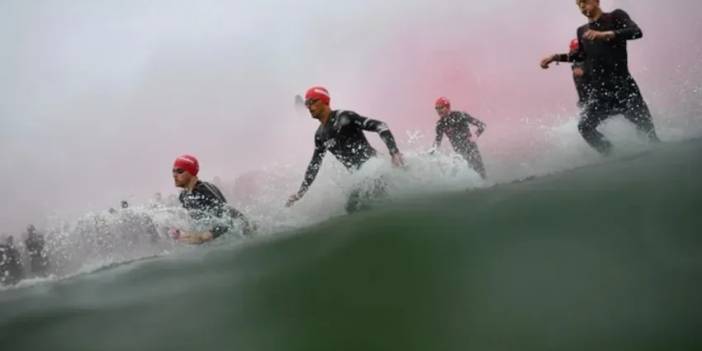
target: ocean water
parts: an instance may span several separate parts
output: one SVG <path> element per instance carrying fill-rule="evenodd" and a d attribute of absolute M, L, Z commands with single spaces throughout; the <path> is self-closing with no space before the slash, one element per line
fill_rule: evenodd
<path fill-rule="evenodd" d="M 205 349 L 262 350 L 700 350 L 702 342 L 698 327 L 702 324 L 702 227 L 701 140 L 691 138 L 653 146 L 631 141 L 612 157 L 604 160 L 582 145 L 528 161 L 529 168 L 486 161 L 496 180 L 483 181 L 450 154 L 430 158 L 420 152 L 408 155 L 408 170 L 393 170 L 383 161 L 350 178 L 327 160 L 317 185 L 298 206 L 285 210 L 278 199 L 285 181 L 269 181 L 259 197 L 244 208 L 261 226 L 261 233 L 249 239 L 234 235 L 201 247 L 186 247 L 164 239 L 162 229 L 184 218 L 177 208 L 142 205 L 130 211 L 149 215 L 157 228 L 157 238 L 124 234 L 130 231 L 118 228 L 124 217 L 93 213 L 60 227 L 47 245 L 55 255 L 49 278 L 30 278 L 0 291 L 0 350 L 182 350 Z M 380 174 L 387 179 L 390 196 L 375 202 L 370 210 L 344 215 L 344 193 L 367 177 Z"/>

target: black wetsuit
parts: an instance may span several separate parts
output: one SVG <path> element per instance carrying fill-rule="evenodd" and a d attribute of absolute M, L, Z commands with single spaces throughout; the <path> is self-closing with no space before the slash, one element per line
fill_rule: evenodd
<path fill-rule="evenodd" d="M 636 23 L 632 21 L 628 14 L 622 10 L 616 10 L 610 13 L 605 13 L 596 21 L 581 26 L 577 31 L 577 36 L 579 43 L 579 49 L 573 53 L 558 55 L 557 61 L 567 62 L 582 61 L 587 77 L 588 101 L 585 105 L 578 128 L 586 141 L 594 148 L 602 153 L 608 153 L 612 145 L 596 129 L 599 124 L 610 116 L 617 114 L 622 114 L 635 125 L 653 141 L 658 140 L 649 110 L 635 81 L 628 70 L 627 40 L 639 39 L 644 35 Z M 610 40 L 586 40 L 583 35 L 589 30 L 604 31 L 614 31 L 615 37 Z"/>
<path fill-rule="evenodd" d="M 215 239 L 230 230 L 233 226 L 232 219 L 242 219 L 244 226 L 244 233 L 246 234 L 251 231 L 250 224 L 244 215 L 234 208 L 227 204 L 225 197 L 217 187 L 210 183 L 198 180 L 192 192 L 185 190 L 180 193 L 179 199 L 184 208 L 188 210 L 193 219 L 198 220 L 212 219 L 214 217 L 224 219 L 225 223 L 214 225 L 210 231 Z"/>
<path fill-rule="evenodd" d="M 481 178 L 486 178 L 486 173 L 477 144 L 470 140 L 471 137 L 470 124 L 475 125 L 478 129 L 478 134 L 482 134 L 485 128 L 485 123 L 469 115 L 468 113 L 459 111 L 451 111 L 448 115 L 439 119 L 436 125 L 436 130 L 435 147 L 439 148 L 444 134 L 446 134 L 455 151 L 466 159 L 470 167 L 480 174 Z"/>
<path fill-rule="evenodd" d="M 316 178 L 326 151 L 330 151 L 346 168 L 352 171 L 359 168 L 368 160 L 377 154 L 376 150 L 372 147 L 364 135 L 363 131 L 377 132 L 382 140 L 393 155 L 399 152 L 394 138 L 387 125 L 380 121 L 361 116 L 354 112 L 350 111 L 337 110 L 331 112 L 329 119 L 326 124 L 321 124 L 316 131 L 314 139 L 315 145 L 313 156 L 309 164 L 302 184 L 298 193 L 303 194 L 307 191 Z M 358 193 L 354 190 L 347 205 L 347 210 L 351 211 L 356 210 Z"/>

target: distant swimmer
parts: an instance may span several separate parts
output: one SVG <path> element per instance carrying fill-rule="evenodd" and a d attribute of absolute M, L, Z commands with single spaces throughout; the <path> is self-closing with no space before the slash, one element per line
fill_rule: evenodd
<path fill-rule="evenodd" d="M 49 267 L 48 253 L 45 247 L 45 240 L 43 235 L 36 230 L 35 226 L 30 224 L 27 228 L 26 234 L 26 238 L 24 242 L 26 250 L 28 254 L 30 262 L 29 266 L 31 273 L 37 276 L 42 276 L 46 275 Z"/>
<path fill-rule="evenodd" d="M 436 125 L 436 136 L 434 144 L 434 149 L 439 149 L 444 134 L 446 135 L 455 151 L 459 154 L 467 161 L 469 166 L 473 169 L 484 179 L 487 177 L 486 172 L 478 146 L 472 139 L 470 127 L 471 124 L 477 127 L 475 138 L 477 139 L 484 132 L 486 125 L 481 121 L 465 112 L 452 110 L 450 101 L 444 97 L 439 97 L 435 103 L 435 108 L 439 118 Z"/>
<path fill-rule="evenodd" d="M 20 254 L 14 244 L 13 236 L 7 236 L 4 243 L 0 243 L 0 286 L 6 286 L 13 285 L 20 281 L 23 277 L 23 271 Z"/>
<path fill-rule="evenodd" d="M 179 196 L 179 200 L 184 208 L 188 210 L 192 218 L 199 222 L 212 223 L 207 225 L 210 229 L 200 232 L 176 230 L 171 232 L 172 236 L 180 241 L 193 244 L 200 244 L 214 239 L 229 231 L 234 225 L 233 220 L 240 220 L 243 225 L 244 234 L 248 234 L 255 229 L 252 223 L 239 211 L 227 204 L 225 197 L 217 187 L 212 184 L 199 180 L 197 176 L 199 169 L 199 162 L 194 156 L 182 155 L 175 160 L 172 171 L 175 185 L 183 189 Z"/>
<path fill-rule="evenodd" d="M 608 154 L 611 150 L 612 145 L 597 129 L 598 125 L 612 115 L 621 114 L 636 125 L 653 143 L 659 141 L 655 131 L 650 112 L 628 67 L 627 41 L 641 38 L 643 35 L 641 30 L 625 11 L 619 9 L 605 14 L 600 7 L 600 0 L 577 0 L 576 2 L 583 14 L 588 18 L 589 22 L 577 29 L 578 50 L 568 54 L 556 54 L 548 56 L 541 61 L 541 67 L 547 69 L 552 62 L 571 62 L 582 61 L 589 91 L 587 92 L 588 100 L 584 107 L 578 127 L 581 134 L 588 144 L 602 154 Z"/>
<path fill-rule="evenodd" d="M 305 104 L 312 118 L 319 120 L 320 124 L 314 136 L 315 149 L 302 183 L 297 193 L 290 196 L 286 206 L 290 206 L 302 198 L 314 181 L 321 166 L 326 151 L 330 151 L 348 170 L 354 171 L 360 168 L 364 163 L 377 154 L 364 135 L 363 131 L 369 131 L 378 133 L 390 152 L 393 165 L 399 167 L 404 165 L 403 157 L 388 126 L 384 122 L 361 116 L 354 112 L 341 110 L 330 110 L 330 96 L 326 88 L 320 87 L 312 87 L 305 94 Z M 363 205 L 360 196 L 360 190 L 355 190 L 350 196 L 346 208 L 350 212 L 357 210 Z M 378 192 L 382 192 L 382 185 L 379 185 Z"/>

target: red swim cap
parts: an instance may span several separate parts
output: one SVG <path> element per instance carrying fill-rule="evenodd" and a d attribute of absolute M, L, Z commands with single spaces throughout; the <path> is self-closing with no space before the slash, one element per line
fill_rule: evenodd
<path fill-rule="evenodd" d="M 445 97 L 440 97 L 436 100 L 435 105 L 435 107 L 449 107 L 450 109 L 450 101 Z"/>
<path fill-rule="evenodd" d="M 579 42 L 577 38 L 571 41 L 569 45 L 569 48 L 571 52 L 577 51 L 579 48 Z"/>
<path fill-rule="evenodd" d="M 305 97 L 305 101 L 314 100 L 318 100 L 322 101 L 325 105 L 329 105 L 330 101 L 330 96 L 326 88 L 319 86 L 314 86 L 307 90 Z"/>
<path fill-rule="evenodd" d="M 191 175 L 196 176 L 199 171 L 199 165 L 198 161 L 194 156 L 188 155 L 182 155 L 177 158 L 174 162 L 173 167 L 175 169 L 179 168 L 184 170 L 190 173 Z"/>

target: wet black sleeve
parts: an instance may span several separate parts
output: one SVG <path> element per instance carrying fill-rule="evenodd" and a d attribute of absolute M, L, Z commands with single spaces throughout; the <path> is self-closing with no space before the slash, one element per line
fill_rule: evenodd
<path fill-rule="evenodd" d="M 472 124 L 478 128 L 478 130 L 477 134 L 479 135 L 483 133 L 485 129 L 486 125 L 485 123 L 478 119 L 472 116 L 465 112 L 463 112 L 464 117 L 467 119 L 468 123 Z"/>
<path fill-rule="evenodd" d="M 251 224 L 244 214 L 239 211 L 233 207 L 229 205 L 225 205 L 226 213 L 229 218 L 227 221 L 234 220 L 238 219 L 242 221 L 243 225 L 243 230 L 244 234 L 249 234 L 252 230 Z M 230 222 L 229 224 L 219 224 L 214 226 L 210 231 L 215 239 L 230 230 L 233 225 L 234 224 Z"/>
<path fill-rule="evenodd" d="M 582 48 L 583 46 L 581 40 L 583 34 L 586 29 L 585 27 L 579 27 L 576 33 L 576 37 L 578 40 L 578 50 L 573 52 L 567 53 L 556 54 L 555 61 L 560 62 L 583 62 L 585 58 L 585 54 Z"/>
<path fill-rule="evenodd" d="M 297 194 L 302 194 L 306 193 L 309 188 L 314 181 L 318 173 L 321 166 L 326 149 L 322 143 L 315 136 L 315 147 L 313 155 L 305 174 L 304 179 Z"/>
<path fill-rule="evenodd" d="M 214 185 L 203 181 L 198 189 L 204 196 L 209 204 L 207 205 L 215 212 L 216 216 L 221 218 L 226 214 L 232 214 L 227 211 L 233 209 L 226 203 L 226 199 L 219 189 Z M 231 229 L 231 225 L 222 224 L 218 224 L 209 230 L 211 231 L 213 238 L 217 238 Z"/>
<path fill-rule="evenodd" d="M 225 213 L 227 205 L 226 200 L 219 190 L 214 185 L 207 183 L 203 182 L 198 190 L 203 197 L 202 204 L 204 207 L 200 209 L 206 212 L 208 212 L 218 217 L 222 217 Z"/>
<path fill-rule="evenodd" d="M 578 49 L 578 51 L 567 53 L 556 54 L 556 58 L 555 61 L 560 62 L 583 62 L 585 57 L 584 56 L 584 52 L 580 49 Z"/>
<path fill-rule="evenodd" d="M 614 17 L 617 29 L 614 31 L 616 39 L 629 40 L 634 40 L 643 37 L 643 33 L 639 27 L 630 17 L 626 12 L 620 9 L 618 9 L 612 12 L 613 17 Z"/>
<path fill-rule="evenodd" d="M 244 214 L 235 208 L 228 204 L 224 204 L 223 209 L 226 215 L 222 218 L 228 223 L 224 224 L 218 224 L 211 228 L 210 231 L 215 239 L 216 238 L 222 235 L 231 229 L 233 225 L 232 220 L 241 220 L 243 224 L 243 230 L 244 234 L 248 234 L 254 230 L 252 224 Z"/>
<path fill-rule="evenodd" d="M 436 135 L 434 143 L 434 147 L 439 148 L 441 144 L 442 139 L 445 131 L 441 123 L 439 122 L 437 122 L 436 129 Z"/>
<path fill-rule="evenodd" d="M 205 194 L 206 198 L 211 199 L 215 203 L 219 203 L 223 204 L 226 203 L 226 199 L 219 189 L 214 185 L 206 182 L 202 182 L 202 186 L 199 190 L 204 194 Z"/>
<path fill-rule="evenodd" d="M 560 54 L 556 54 L 555 57 L 555 61 L 558 62 L 572 62 L 574 61 L 573 57 L 569 54 L 562 53 Z"/>
<path fill-rule="evenodd" d="M 584 60 L 584 53 L 579 49 L 578 51 L 570 53 L 565 54 L 567 53 L 556 54 L 555 62 L 583 62 Z"/>
<path fill-rule="evenodd" d="M 243 233 L 245 234 L 249 234 L 255 230 L 255 226 L 254 225 L 244 214 L 233 207 L 229 206 L 229 214 L 232 219 L 238 219 L 242 221 L 243 227 Z"/>
<path fill-rule="evenodd" d="M 393 155 L 399 152 L 399 150 L 396 144 L 394 137 L 388 127 L 384 122 L 364 117 L 354 113 L 348 113 L 347 117 L 349 118 L 350 122 L 358 126 L 366 131 L 370 131 L 378 133 L 381 139 L 387 147 L 391 155 Z"/>

